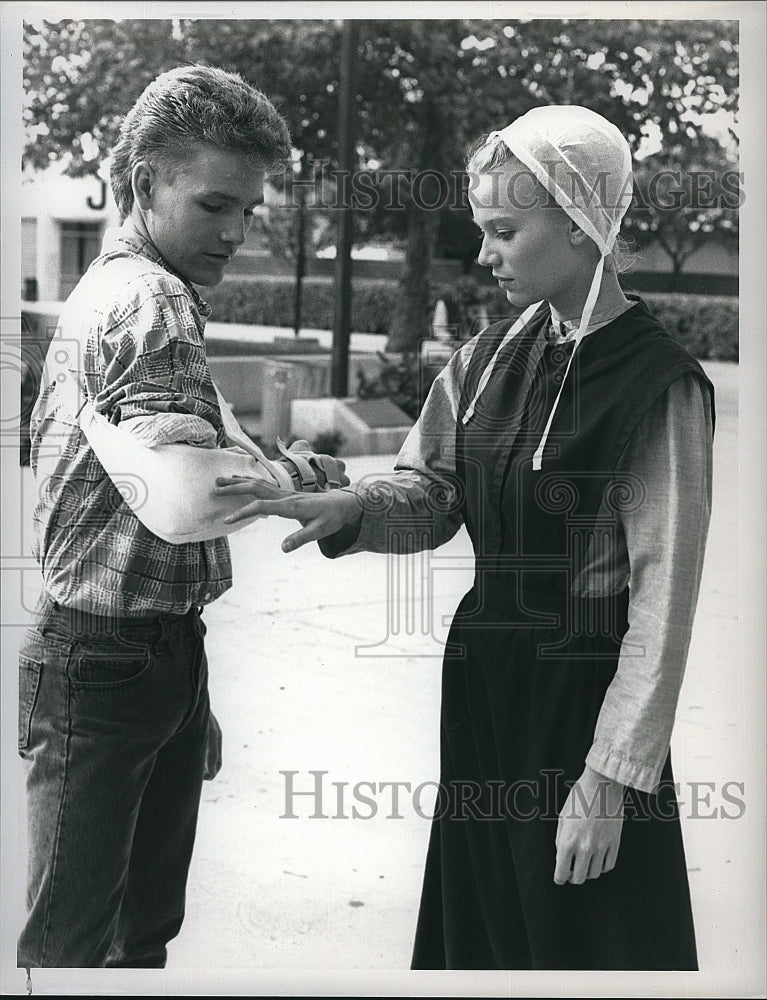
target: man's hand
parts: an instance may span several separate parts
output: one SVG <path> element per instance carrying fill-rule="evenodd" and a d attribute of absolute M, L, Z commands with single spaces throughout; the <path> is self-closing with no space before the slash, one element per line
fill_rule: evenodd
<path fill-rule="evenodd" d="M 594 879 L 614 869 L 619 849 L 623 819 L 623 785 L 599 774 L 587 766 L 579 779 L 571 790 L 559 817 L 556 839 L 556 862 L 554 880 L 559 886 L 568 882 L 579 886 L 587 879 Z"/>
<path fill-rule="evenodd" d="M 220 771 L 222 764 L 222 731 L 216 718 L 211 710 L 210 715 L 203 778 L 209 781 L 214 779 Z"/>
<path fill-rule="evenodd" d="M 315 541 L 332 534 L 348 524 L 359 523 L 362 515 L 362 508 L 357 495 L 341 488 L 324 493 L 291 493 L 274 500 L 274 488 L 257 480 L 243 480 L 235 477 L 221 478 L 217 480 L 216 494 L 222 496 L 239 494 L 260 497 L 227 517 L 225 521 L 230 524 L 255 515 L 274 515 L 299 521 L 303 527 L 298 531 L 286 537 L 282 544 L 283 552 L 289 552 L 311 541 Z"/>

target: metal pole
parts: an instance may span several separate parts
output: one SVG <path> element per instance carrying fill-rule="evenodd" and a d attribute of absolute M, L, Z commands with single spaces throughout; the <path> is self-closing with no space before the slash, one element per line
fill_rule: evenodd
<path fill-rule="evenodd" d="M 348 365 L 351 306 L 351 251 L 353 240 L 353 217 L 350 203 L 351 184 L 345 182 L 350 179 L 353 168 L 354 124 L 355 111 L 354 62 L 357 46 L 357 23 L 351 19 L 343 22 L 339 91 L 338 164 L 340 181 L 342 185 L 342 206 L 339 210 L 337 227 L 333 340 L 331 382 L 331 392 L 334 397 L 344 397 L 348 395 Z"/>
<path fill-rule="evenodd" d="M 296 252 L 294 298 L 294 333 L 296 337 L 300 336 L 302 313 L 302 284 L 306 269 L 305 260 L 306 255 L 305 246 L 305 228 L 306 216 L 305 197 L 303 185 L 299 185 L 298 190 L 298 201 L 296 223 Z"/>

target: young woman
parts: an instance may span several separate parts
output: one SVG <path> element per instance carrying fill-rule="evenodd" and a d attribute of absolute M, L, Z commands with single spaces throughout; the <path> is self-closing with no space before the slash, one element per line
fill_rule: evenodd
<path fill-rule="evenodd" d="M 479 262 L 489 267 L 521 316 L 495 323 L 459 350 L 438 378 L 390 476 L 368 479 L 333 494 L 254 500 L 232 517 L 275 513 L 303 523 L 282 545 L 286 552 L 316 538 L 328 556 L 392 545 L 391 519 L 431 524 L 427 545 L 439 546 L 465 524 L 476 552 L 476 581 L 457 609 L 448 638 L 443 669 L 440 796 L 431 834 L 413 960 L 413 968 L 696 969 L 697 959 L 686 868 L 669 755 L 670 738 L 698 592 L 710 508 L 713 389 L 697 362 L 668 336 L 640 299 L 624 295 L 616 276 L 615 241 L 633 189 L 629 145 L 612 124 L 584 107 L 540 107 L 480 141 L 469 160 L 471 208 L 484 237 Z M 220 491 L 261 495 L 257 484 L 226 482 Z"/>

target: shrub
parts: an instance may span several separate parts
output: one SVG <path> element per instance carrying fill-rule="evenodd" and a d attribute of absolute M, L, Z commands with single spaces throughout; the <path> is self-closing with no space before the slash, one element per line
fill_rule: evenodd
<path fill-rule="evenodd" d="M 294 321 L 294 279 L 289 276 L 272 276 L 259 279 L 232 279 L 216 287 L 205 291 L 205 297 L 213 309 L 213 317 L 217 322 L 246 323 L 292 328 Z M 387 332 L 396 294 L 396 282 L 378 279 L 356 279 L 352 284 L 351 329 L 363 332 L 382 334 Z M 334 289 L 332 279 L 308 277 L 303 279 L 301 321 L 303 327 L 313 329 L 332 329 L 334 314 Z"/>
<path fill-rule="evenodd" d="M 705 360 L 738 361 L 738 298 L 730 296 L 639 292 L 640 296 L 672 337 L 684 346 L 698 359 Z M 449 315 L 452 301 L 457 311 L 468 303 L 484 305 L 489 323 L 515 313 L 503 293 L 496 285 L 482 285 L 470 277 L 461 279 L 454 286 L 442 287 L 435 294 L 435 301 L 442 297 L 448 306 Z M 475 282 L 476 288 L 469 287 L 471 282 Z M 469 330 L 468 335 L 477 331 Z"/>
<path fill-rule="evenodd" d="M 738 361 L 738 297 L 666 293 L 639 293 L 670 334 L 700 359 Z M 293 322 L 293 278 L 280 276 L 257 279 L 231 279 L 205 293 L 213 308 L 215 321 L 291 327 Z M 515 313 L 501 290 L 494 284 L 481 284 L 471 277 L 462 277 L 450 285 L 433 285 L 430 297 L 431 309 L 440 298 L 447 302 L 449 322 L 458 328 L 459 337 L 467 339 L 478 331 L 478 315 L 492 322 Z M 353 281 L 352 330 L 385 335 L 399 294 L 397 283 L 386 279 L 357 278 Z M 304 278 L 302 305 L 302 325 L 308 328 L 331 329 L 333 322 L 334 291 L 332 281 L 326 278 Z"/>
<path fill-rule="evenodd" d="M 388 355 L 378 352 L 382 368 L 373 376 L 366 376 L 362 368 L 358 372 L 357 396 L 361 399 L 388 398 L 414 420 L 417 419 L 429 388 L 422 376 L 418 355 L 414 353 L 404 353 L 400 355 Z"/>
<path fill-rule="evenodd" d="M 686 347 L 697 358 L 703 360 L 738 361 L 739 354 L 738 331 L 738 298 L 729 296 L 714 296 L 672 293 L 640 293 L 650 310 L 655 314 L 671 336 Z"/>
<path fill-rule="evenodd" d="M 236 280 L 228 281 L 214 288 L 204 290 L 204 296 L 213 309 L 213 318 L 218 322 L 262 325 L 291 326 L 293 321 L 293 288 L 291 282 L 278 279 L 265 278 L 258 280 Z M 304 322 L 310 326 L 306 318 Z"/>
<path fill-rule="evenodd" d="M 463 275 L 454 282 L 434 286 L 432 296 L 434 305 L 440 299 L 445 302 L 450 322 L 457 327 L 458 338 L 464 340 L 469 339 L 481 330 L 478 319 L 491 323 L 518 315 L 520 311 L 511 305 L 503 292 L 495 283 L 489 284 L 480 283 L 476 278 L 470 275 Z"/>

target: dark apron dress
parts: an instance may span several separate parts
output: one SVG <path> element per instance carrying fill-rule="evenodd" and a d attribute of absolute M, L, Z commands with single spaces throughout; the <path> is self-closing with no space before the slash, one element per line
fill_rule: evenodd
<path fill-rule="evenodd" d="M 586 338 L 576 352 L 545 450 L 542 471 L 532 471 L 532 461 L 571 349 L 545 344 L 543 310 L 504 351 L 469 423 L 457 429 L 457 472 L 463 491 L 465 521 L 476 552 L 476 581 L 459 605 L 448 637 L 443 668 L 440 790 L 431 831 L 412 965 L 414 969 L 532 969 L 697 970 L 696 949 L 683 845 L 670 761 L 666 761 L 657 795 L 627 789 L 621 842 L 616 869 L 582 885 L 554 884 L 556 822 L 570 789 L 583 771 L 604 696 L 615 672 L 627 623 L 628 591 L 597 598 L 573 598 L 569 586 L 589 544 L 612 546 L 621 504 L 641 503 L 642 485 L 615 473 L 620 454 L 643 413 L 674 379 L 691 370 L 706 380 L 696 361 L 667 337 L 641 302 L 622 317 Z M 508 325 L 491 327 L 476 346 L 459 411 L 464 413 L 481 374 Z"/>

